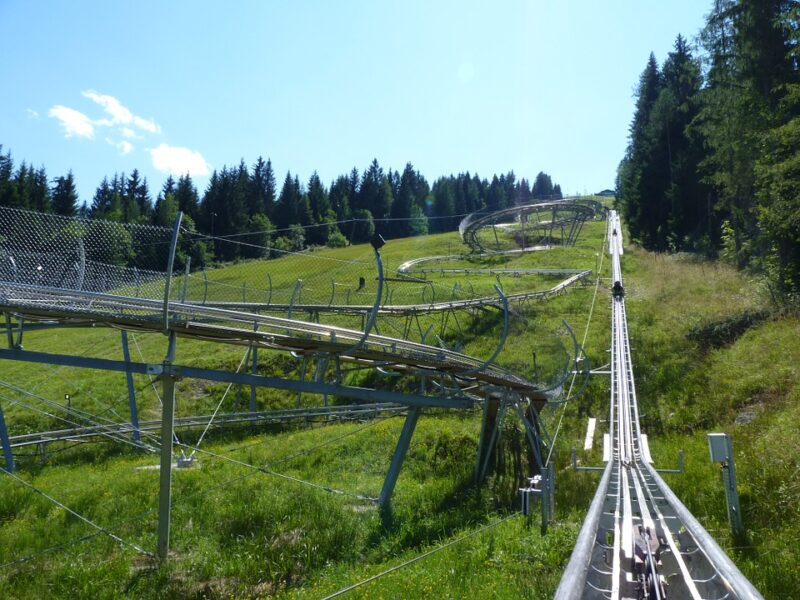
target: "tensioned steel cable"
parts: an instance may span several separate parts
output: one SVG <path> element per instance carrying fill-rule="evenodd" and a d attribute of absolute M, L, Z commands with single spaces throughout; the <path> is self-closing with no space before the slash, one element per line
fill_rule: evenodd
<path fill-rule="evenodd" d="M 84 542 L 105 534 L 99 531 L 78 538 L 49 547 L 32 554 L 0 564 L 0 569 L 36 560 L 46 555 Z M 190 493 L 173 496 L 173 504 L 181 504 L 198 496 L 214 492 L 220 489 L 227 489 L 232 484 L 259 474 L 259 471 L 251 471 L 235 477 L 227 479 L 213 486 L 205 486 Z M 341 440 L 382 422 L 399 416 L 399 413 L 377 418 L 366 425 L 345 434 L 298 452 L 294 454 L 271 463 L 277 465 L 283 464 L 300 456 L 309 454 L 321 448 Z M 110 531 L 143 519 L 156 513 L 156 509 L 152 508 L 137 515 L 117 522 L 104 528 Z M 265 443 L 260 441 L 255 444 L 250 444 L 232 449 L 228 451 L 237 451 Z"/>
<path fill-rule="evenodd" d="M 604 237 L 601 246 L 601 254 L 593 297 L 590 307 L 589 314 L 580 349 L 580 353 L 576 360 L 580 358 L 584 354 L 584 350 L 598 294 L 601 278 L 602 268 L 605 252 L 606 241 Z M 567 404 L 571 398 L 573 388 L 577 375 L 577 371 L 573 375 L 563 408 L 562 413 L 555 431 L 549 452 L 544 465 L 549 465 L 553 453 L 566 410 Z"/>
<path fill-rule="evenodd" d="M 418 221 L 423 219 L 423 217 L 412 218 L 394 217 L 383 218 L 361 219 L 353 218 L 336 221 L 307 225 L 298 225 L 294 226 L 305 230 L 333 225 L 350 224 L 354 223 L 371 221 L 375 223 L 382 222 L 409 221 Z M 287 232 L 291 232 L 293 228 L 280 228 L 282 229 L 261 230 L 253 232 L 246 232 L 221 236 L 215 236 L 216 239 L 225 240 L 256 235 L 271 234 Z M 463 213 L 447 216 L 424 216 L 425 220 L 453 219 L 467 216 L 472 213 Z M 190 236 L 200 238 L 200 237 L 209 238 L 207 235 L 197 231 L 190 231 L 182 227 L 182 230 L 189 234 Z M 166 242 L 159 242 L 162 244 Z"/>
<path fill-rule="evenodd" d="M 94 425 L 95 427 L 102 428 L 97 430 L 96 435 L 102 436 L 107 438 L 114 442 L 127 444 L 133 446 L 138 449 L 145 449 L 154 452 L 158 452 L 157 448 L 132 441 L 121 435 L 117 436 L 112 428 L 105 425 Z M 26 403 L 18 399 L 15 400 L 0 393 L 0 399 L 16 402 L 21 407 L 31 411 L 53 419 L 58 420 L 78 428 L 84 427 L 85 425 L 78 423 L 36 407 Z"/>
<path fill-rule="evenodd" d="M 359 582 L 324 597 L 323 600 L 329 600 L 350 592 L 351 591 L 401 569 L 472 537 L 503 523 L 519 515 L 521 513 L 512 513 L 512 514 L 493 522 L 437 547 L 420 555 Z"/>
<path fill-rule="evenodd" d="M 42 490 L 13 473 L 8 471 L 4 468 L 0 466 L 0 472 L 10 477 L 31 490 L 45 498 L 60 508 L 66 511 L 80 520 L 119 543 L 129 547 L 145 555 L 152 557 L 154 555 L 135 544 L 127 541 L 118 536 L 106 528 L 97 524 L 65 505 Z"/>
<path fill-rule="evenodd" d="M 74 426 L 78 428 L 86 426 L 86 423 L 96 428 L 98 435 L 105 436 L 115 441 L 132 445 L 136 447 L 141 447 L 137 443 L 130 440 L 120 434 L 118 438 L 116 435 L 118 433 L 114 428 L 118 423 L 111 422 L 105 423 L 97 422 L 86 416 L 80 411 L 71 410 L 61 404 L 52 401 L 14 385 L 0 380 L 0 385 L 15 392 L 35 399 L 49 406 L 65 411 L 69 414 L 74 414 L 85 422 L 82 424 L 74 421 L 36 408 L 24 403 L 18 399 L 14 400 L 5 396 L 0 396 L 10 401 L 16 401 L 17 404 L 31 410 Z"/>
<path fill-rule="evenodd" d="M 195 445 L 199 448 L 207 432 L 211 426 L 221 406 L 234 384 L 233 382 L 229 382 L 227 387 L 219 402 L 215 408 L 211 416 L 200 437 Z M 243 365 L 247 359 L 250 353 L 250 349 L 248 349 L 236 369 L 236 373 L 239 373 Z M 193 450 L 190 456 L 190 458 L 194 456 L 197 450 Z"/>
<path fill-rule="evenodd" d="M 374 426 L 379 423 L 405 414 L 405 412 L 401 412 L 381 417 L 376 417 L 363 426 L 354 430 L 320 443 L 307 449 L 302 450 L 287 457 L 282 458 L 272 463 L 274 465 L 278 465 L 283 464 L 300 456 L 309 454 L 321 448 L 329 445 Z M 257 442 L 231 448 L 226 450 L 228 452 L 236 452 L 264 444 L 268 440 L 264 439 Z"/>
<path fill-rule="evenodd" d="M 267 466 L 262 467 L 221 454 L 187 444 L 181 443 L 175 443 L 178 445 L 189 450 L 195 450 L 203 454 L 209 455 L 231 463 L 248 468 L 253 470 L 314 488 L 334 494 L 347 496 L 367 501 L 376 502 L 378 498 L 345 491 L 308 481 L 288 475 L 274 471 Z"/>
<path fill-rule="evenodd" d="M 155 384 L 155 380 L 152 376 L 148 374 L 148 378 L 152 388 L 158 400 L 159 404 L 163 408 L 163 403 L 160 395 Z M 141 360 L 146 363 L 144 356 L 136 338 L 135 334 L 131 331 L 131 338 L 133 341 Z M 172 433 L 174 442 L 179 443 L 180 441 L 176 433 L 173 428 L 173 433 Z"/>
<path fill-rule="evenodd" d="M 101 530 L 75 539 L 46 548 L 30 555 L 0 564 L 0 569 L 35 560 L 49 554 L 78 544 L 104 534 Z M 377 418 L 369 423 L 352 431 L 321 443 L 271 463 L 277 465 L 283 464 L 303 455 L 309 454 L 331 444 L 369 428 L 382 422 L 399 416 L 399 413 Z M 260 471 L 252 471 L 235 477 L 227 479 L 213 486 L 206 486 L 187 494 L 173 496 L 173 504 L 179 504 L 201 495 L 211 493 L 220 489 L 227 489 L 232 484 L 258 474 Z M 104 528 L 110 531 L 143 519 L 156 513 L 156 509 L 152 508 L 137 515 L 117 522 Z M 260 441 L 255 444 L 250 444 L 232 449 L 228 451 L 236 451 L 265 443 Z"/>
<path fill-rule="evenodd" d="M 43 365 L 54 375 L 64 382 L 69 384 L 77 389 L 80 386 L 62 373 L 69 367 L 63 366 L 58 367 L 47 364 Z M 120 419 L 124 419 L 116 410 L 113 406 L 107 402 L 98 399 L 86 390 L 85 392 L 90 399 L 106 407 L 106 412 L 110 412 Z M 43 382 L 39 383 L 41 384 L 29 389 L 33 392 L 38 392 L 38 389 Z M 105 349 L 111 347 L 107 345 L 104 345 L 102 354 L 106 353 Z M 78 356 L 86 356 L 84 353 L 77 353 Z M 93 349 L 97 350 L 98 346 L 94 344 Z"/>

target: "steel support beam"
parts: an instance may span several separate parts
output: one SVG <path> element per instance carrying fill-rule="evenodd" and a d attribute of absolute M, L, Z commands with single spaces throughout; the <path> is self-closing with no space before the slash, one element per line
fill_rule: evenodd
<path fill-rule="evenodd" d="M 241 373 L 173 365 L 171 370 L 176 376 L 209 380 L 213 381 L 265 387 L 290 391 L 333 396 L 340 396 L 368 402 L 393 403 L 421 407 L 434 407 L 460 409 L 473 407 L 474 399 L 467 397 L 439 397 L 405 394 L 397 392 L 357 387 L 352 387 L 314 381 L 300 381 Z M 132 362 L 128 364 L 122 361 L 0 348 L 0 359 L 124 372 L 128 370 L 137 374 L 162 375 L 163 365 Z"/>
<path fill-rule="evenodd" d="M 391 462 L 390 467 L 385 479 L 379 498 L 379 505 L 384 512 L 388 507 L 389 502 L 410 444 L 411 439 L 417 423 L 421 410 L 420 408 L 415 406 L 410 408 L 405 421 L 395 450 Z"/>
<path fill-rule="evenodd" d="M 483 417 L 476 459 L 475 480 L 478 484 L 482 483 L 487 475 L 489 463 L 494 452 L 497 441 L 500 423 L 502 416 L 498 414 L 500 409 L 500 400 L 495 398 L 491 398 L 486 400 L 483 411 Z"/>
<path fill-rule="evenodd" d="M 249 409 L 251 413 L 256 413 L 256 385 L 251 382 L 250 388 Z M 252 361 L 251 372 L 252 375 L 257 376 L 257 369 L 258 361 L 257 346 L 253 345 L 250 349 Z M 257 330 L 258 325 L 257 324 L 253 327 Z"/>
<path fill-rule="evenodd" d="M 131 423 L 133 430 L 133 438 L 136 443 L 141 442 L 135 392 L 132 373 L 129 368 L 125 371 L 126 377 L 127 389 L 128 395 Z M 124 360 L 126 364 L 131 364 L 127 332 L 124 328 L 121 332 L 122 347 Z"/>
<path fill-rule="evenodd" d="M 157 553 L 160 560 L 166 560 L 169 550 L 171 494 L 172 457 L 174 426 L 175 388 L 175 378 L 172 372 L 171 367 L 175 352 L 175 333 L 170 333 L 168 352 L 163 364 L 162 384 L 163 386 L 162 405 L 161 449 L 160 460 L 159 509 Z"/>
<path fill-rule="evenodd" d="M 0 402 L 0 442 L 2 446 L 5 464 L 5 469 L 10 472 L 14 472 L 15 467 L 14 460 L 9 437 L 2 407 Z"/>

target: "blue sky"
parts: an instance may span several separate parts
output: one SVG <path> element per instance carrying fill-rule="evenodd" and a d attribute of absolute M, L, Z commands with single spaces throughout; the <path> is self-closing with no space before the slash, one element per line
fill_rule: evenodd
<path fill-rule="evenodd" d="M 45 166 L 51 178 L 73 169 L 81 199 L 89 202 L 103 176 L 138 168 L 147 178 L 154 197 L 169 173 L 190 172 L 202 193 L 211 171 L 244 160 L 251 165 L 259 155 L 271 158 L 280 182 L 288 169 L 305 181 L 315 169 L 326 183 L 355 166 L 361 171 L 376 157 L 384 168 L 402 169 L 409 160 L 431 181 L 441 175 L 466 171 L 486 176 L 511 170 L 531 180 L 542 169 L 569 194 L 612 187 L 617 165 L 623 154 L 633 107 L 633 90 L 651 50 L 662 62 L 679 32 L 693 40 L 711 4 L 703 0 L 391 1 L 257 1 L 241 2 L 159 1 L 115 2 L 0 0 L 0 143 L 16 160 Z"/>

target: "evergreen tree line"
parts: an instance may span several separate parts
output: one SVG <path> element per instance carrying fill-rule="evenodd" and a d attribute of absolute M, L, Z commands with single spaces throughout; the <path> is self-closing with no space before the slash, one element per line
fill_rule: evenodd
<path fill-rule="evenodd" d="M 633 238 L 649 249 L 660 251 L 696 251 L 728 260 L 743 268 L 753 268 L 765 273 L 776 298 L 797 302 L 800 294 L 800 2 L 785 0 L 715 0 L 699 38 L 700 56 L 695 56 L 686 40 L 680 35 L 661 67 L 652 53 L 639 80 L 628 146 L 617 175 L 617 200 Z"/>
<path fill-rule="evenodd" d="M 168 177 L 153 201 L 147 181 L 136 169 L 129 175 L 117 174 L 100 182 L 90 203 L 79 203 L 72 171 L 50 183 L 44 168 L 34 169 L 23 162 L 15 171 L 10 151 L 4 154 L 0 145 L 0 205 L 73 216 L 77 215 L 119 222 L 171 226 L 178 211 L 184 212 L 184 226 L 199 235 L 180 254 L 192 256 L 192 265 L 200 266 L 209 262 L 273 256 L 314 246 L 336 247 L 368 241 L 376 232 L 389 239 L 455 230 L 463 216 L 480 209 L 500 209 L 537 200 L 563 197 L 560 188 L 545 172 L 539 172 L 532 185 L 525 178 L 517 179 L 513 171 L 488 180 L 466 173 L 438 178 L 432 185 L 408 162 L 402 172 L 383 169 L 375 159 L 361 174 L 356 168 L 336 178 L 327 188 L 315 171 L 305 184 L 288 171 L 280 187 L 270 160 L 259 157 L 251 167 L 241 160 L 237 166 L 214 171 L 201 198 L 190 176 Z"/>

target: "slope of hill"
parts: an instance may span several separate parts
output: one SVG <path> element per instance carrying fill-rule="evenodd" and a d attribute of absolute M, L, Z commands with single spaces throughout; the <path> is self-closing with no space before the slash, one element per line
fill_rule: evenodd
<path fill-rule="evenodd" d="M 155 545 L 156 457 L 111 444 L 64 446 L 46 457 L 21 456 L 20 477 L 126 541 L 127 546 L 101 533 L 8 475 L 0 478 L 0 596 L 17 598 L 216 597 L 321 597 L 380 574 L 386 574 L 348 593 L 350 597 L 412 597 L 486 595 L 490 597 L 547 597 L 554 592 L 597 481 L 595 475 L 569 469 L 569 448 L 582 446 L 587 416 L 606 417 L 608 382 L 595 375 L 584 394 L 565 406 L 548 408 L 544 417 L 557 439 L 557 521 L 543 537 L 535 523 L 518 516 L 516 488 L 524 463 L 524 440 L 514 419 L 506 419 L 497 471 L 482 489 L 471 486 L 480 415 L 431 411 L 421 419 L 399 481 L 389 518 L 382 519 L 373 504 L 354 496 L 377 496 L 402 421 L 391 418 L 354 424 L 217 433 L 204 445 L 199 468 L 177 471 L 174 478 L 173 557 L 158 566 L 133 546 L 150 551 Z M 799 449 L 792 431 L 800 414 L 797 340 L 800 322 L 795 316 L 761 313 L 767 305 L 757 283 L 724 266 L 630 249 L 625 256 L 634 367 L 645 426 L 658 467 L 673 467 L 677 448 L 686 450 L 686 474 L 670 476 L 669 484 L 767 597 L 793 597 L 800 589 L 795 540 L 800 532 L 797 496 L 800 485 Z M 530 368 L 531 331 L 543 332 L 565 317 L 581 339 L 586 330 L 586 351 L 595 367 L 605 363 L 609 334 L 605 283 L 602 279 L 591 321 L 593 287 L 577 288 L 550 301 L 520 307 L 513 335 L 502 357 L 504 364 Z M 124 396 L 124 381 L 65 370 L 53 373 L 26 365 L 1 365 L 1 377 L 45 397 L 60 397 L 67 380 L 79 389 L 78 400 L 93 411 Z M 708 459 L 705 432 L 727 431 L 733 434 L 747 538 L 734 540 L 728 532 L 720 474 Z M 541 266 L 595 268 L 604 229 L 598 224 L 588 228 L 577 246 L 526 259 Z M 31 335 L 28 343 L 57 349 L 78 343 L 111 353 L 119 351 L 108 331 Z M 47 423 L 7 389 L 2 398 L 13 434 Z M 178 407 L 190 413 L 213 406 L 223 390 L 183 382 Z M 395 258 L 438 253 L 458 240 L 448 235 L 397 241 Z M 236 363 L 241 357 L 230 349 L 217 354 L 185 344 L 183 360 Z M 477 355 L 488 355 L 498 323 L 488 323 L 486 335 L 469 337 L 470 324 L 464 323 L 466 345 Z M 157 414 L 157 399 L 147 397 L 150 382 L 136 380 L 147 410 Z M 158 358 L 163 340 L 141 338 L 143 354 Z M 278 406 L 294 401 L 265 391 L 259 405 Z M 584 463 L 600 463 L 598 448 L 580 457 Z M 272 475 L 245 465 L 269 465 Z"/>

